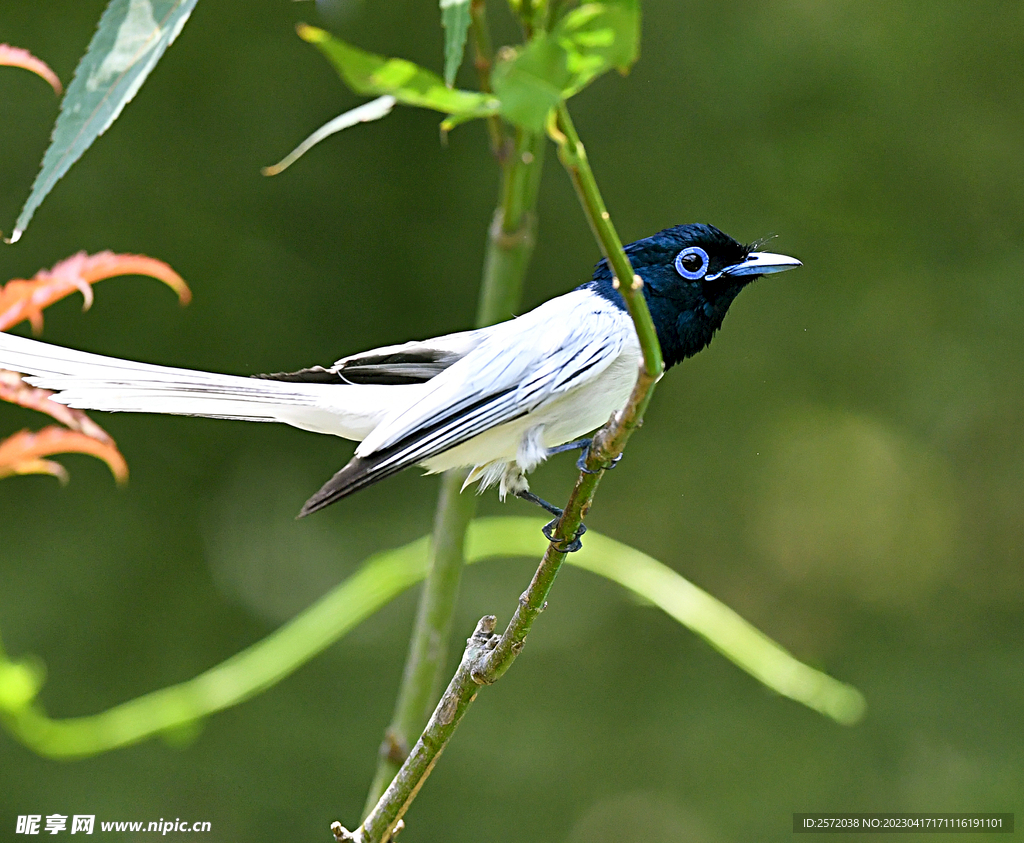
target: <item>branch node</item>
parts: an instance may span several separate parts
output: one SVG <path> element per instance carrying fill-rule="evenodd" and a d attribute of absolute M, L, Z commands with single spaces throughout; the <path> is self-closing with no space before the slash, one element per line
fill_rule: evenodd
<path fill-rule="evenodd" d="M 619 280 L 617 276 L 613 276 L 612 281 L 612 283 L 613 289 L 617 290 L 620 288 L 620 284 Z"/>
<path fill-rule="evenodd" d="M 470 673 L 471 678 L 475 684 L 482 686 L 493 684 L 494 680 L 486 673 L 487 665 L 484 660 L 479 668 L 474 668 Z"/>
<path fill-rule="evenodd" d="M 631 287 L 634 291 L 642 289 L 644 284 L 643 280 L 639 274 L 634 274 L 632 282 Z"/>
<path fill-rule="evenodd" d="M 331 824 L 331 830 L 337 843 L 352 843 L 357 839 L 354 833 L 349 831 L 342 826 L 340 822 L 336 821 Z"/>
<path fill-rule="evenodd" d="M 496 247 L 506 251 L 510 251 L 529 243 L 533 235 L 531 227 L 528 223 L 522 225 L 516 230 L 509 232 L 504 231 L 504 216 L 500 208 L 492 220 L 489 235 Z"/>
<path fill-rule="evenodd" d="M 470 639 L 467 640 L 467 645 L 479 644 L 488 642 L 492 635 L 496 626 L 497 618 L 493 615 L 482 616 L 478 623 Z"/>

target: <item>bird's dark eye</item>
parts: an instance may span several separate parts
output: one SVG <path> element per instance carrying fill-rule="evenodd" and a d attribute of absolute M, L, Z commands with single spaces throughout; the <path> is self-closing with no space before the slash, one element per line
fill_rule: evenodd
<path fill-rule="evenodd" d="M 688 247 L 680 252 L 676 257 L 675 262 L 676 271 L 684 278 L 691 280 L 698 280 L 704 277 L 708 269 L 709 259 L 707 252 L 699 247 Z"/>

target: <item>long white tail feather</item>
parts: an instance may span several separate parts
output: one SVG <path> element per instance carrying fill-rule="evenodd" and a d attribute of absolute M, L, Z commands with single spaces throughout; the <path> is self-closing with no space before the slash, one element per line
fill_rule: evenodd
<path fill-rule="evenodd" d="M 418 385 L 404 387 L 367 385 L 301 384 L 153 365 L 78 351 L 0 332 L 0 368 L 23 373 L 29 384 L 56 392 L 52 400 L 77 409 L 171 414 L 254 421 L 280 422 L 304 429 L 361 441 L 379 422 L 385 414 L 412 397 Z"/>

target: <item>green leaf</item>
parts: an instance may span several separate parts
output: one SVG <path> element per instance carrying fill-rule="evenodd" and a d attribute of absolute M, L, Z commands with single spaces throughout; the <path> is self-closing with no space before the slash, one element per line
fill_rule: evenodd
<path fill-rule="evenodd" d="M 470 7 L 470 0 L 440 0 L 440 7 L 442 19 L 442 25 L 445 31 L 445 50 L 444 81 L 448 87 L 452 87 L 458 70 L 462 63 L 466 41 L 471 20 Z"/>
<path fill-rule="evenodd" d="M 501 101 L 500 113 L 509 121 L 532 131 L 542 131 L 549 111 L 561 102 L 577 93 L 596 78 L 614 67 L 624 71 L 637 59 L 639 48 L 640 16 L 637 0 L 610 0 L 585 4 L 567 12 L 550 33 L 538 32 L 522 49 L 500 58 L 492 75 L 494 91 Z"/>
<path fill-rule="evenodd" d="M 21 236 L 35 211 L 57 182 L 100 134 L 109 127 L 136 93 L 167 48 L 176 38 L 195 5 L 197 0 L 111 0 L 100 20 L 97 31 L 79 64 L 62 103 L 51 141 L 28 199 L 19 216 L 9 242 L 16 242 Z"/>
<path fill-rule="evenodd" d="M 448 88 L 439 76 L 411 62 L 401 59 L 381 57 L 352 46 L 315 27 L 300 25 L 297 30 L 301 38 L 316 46 L 330 60 L 349 87 L 357 93 L 376 96 L 387 94 L 404 104 L 432 109 L 445 113 L 470 118 L 481 117 L 496 113 L 499 104 L 495 98 L 482 93 Z"/>
<path fill-rule="evenodd" d="M 542 132 L 548 113 L 563 99 L 563 92 L 570 84 L 572 79 L 567 66 L 568 55 L 563 47 L 545 33 L 538 33 L 523 49 L 510 57 L 504 56 L 498 60 L 492 73 L 492 86 L 500 101 L 500 113 L 508 121 L 534 132 Z"/>
<path fill-rule="evenodd" d="M 612 0 L 604 3 L 588 3 L 572 10 L 558 23 L 552 35 L 567 54 L 567 66 L 572 78 L 567 97 L 580 90 L 597 77 L 613 67 L 625 73 L 637 59 L 639 52 L 640 14 L 637 0 Z"/>
<path fill-rule="evenodd" d="M 374 554 L 356 573 L 270 635 L 192 679 L 144 695 L 94 715 L 52 720 L 33 699 L 42 681 L 42 670 L 11 661 L 0 647 L 0 725 L 38 754 L 56 759 L 94 755 L 189 726 L 211 714 L 240 703 L 269 688 L 299 668 L 426 574 L 430 535 L 402 547 Z M 589 531 L 582 551 L 569 555 L 567 563 L 609 578 L 669 614 L 768 687 L 844 724 L 853 724 L 863 716 L 866 702 L 858 690 L 802 663 L 729 608 L 657 560 L 629 546 Z M 466 542 L 466 563 L 511 556 L 540 557 L 549 544 L 540 533 L 542 521 L 531 518 L 500 517 L 476 519 L 470 526 Z"/>

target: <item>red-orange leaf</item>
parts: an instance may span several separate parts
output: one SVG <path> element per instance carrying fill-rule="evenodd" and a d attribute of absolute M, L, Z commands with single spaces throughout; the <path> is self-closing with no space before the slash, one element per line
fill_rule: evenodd
<path fill-rule="evenodd" d="M 12 403 L 47 414 L 69 427 L 101 442 L 112 443 L 111 437 L 97 424 L 88 417 L 82 410 L 74 409 L 50 400 L 51 391 L 31 386 L 23 381 L 21 376 L 14 372 L 0 369 L 0 400 Z"/>
<path fill-rule="evenodd" d="M 114 276 L 134 274 L 150 276 L 164 282 L 177 293 L 181 304 L 187 304 L 191 298 L 191 292 L 182 278 L 167 263 L 142 255 L 118 254 L 106 251 L 90 256 L 83 251 L 59 262 L 50 270 L 42 270 L 29 280 L 18 279 L 10 281 L 0 289 L 0 330 L 6 330 L 26 319 L 30 320 L 34 333 L 42 330 L 44 308 L 77 290 L 83 294 L 84 309 L 88 309 L 93 299 L 91 284 Z"/>
<path fill-rule="evenodd" d="M 5 44 L 0 44 L 0 65 L 14 66 L 26 69 L 36 74 L 49 83 L 59 97 L 62 92 L 62 87 L 59 79 L 52 69 L 44 62 L 36 57 L 26 50 Z"/>
<path fill-rule="evenodd" d="M 126 462 L 112 441 L 102 442 L 82 433 L 55 426 L 49 426 L 35 433 L 26 430 L 15 434 L 0 443 L 0 478 L 17 474 L 40 473 L 52 474 L 66 483 L 67 475 L 63 467 L 42 458 L 53 454 L 66 453 L 82 453 L 94 456 L 105 461 L 118 483 L 127 481 L 128 471 Z"/>

